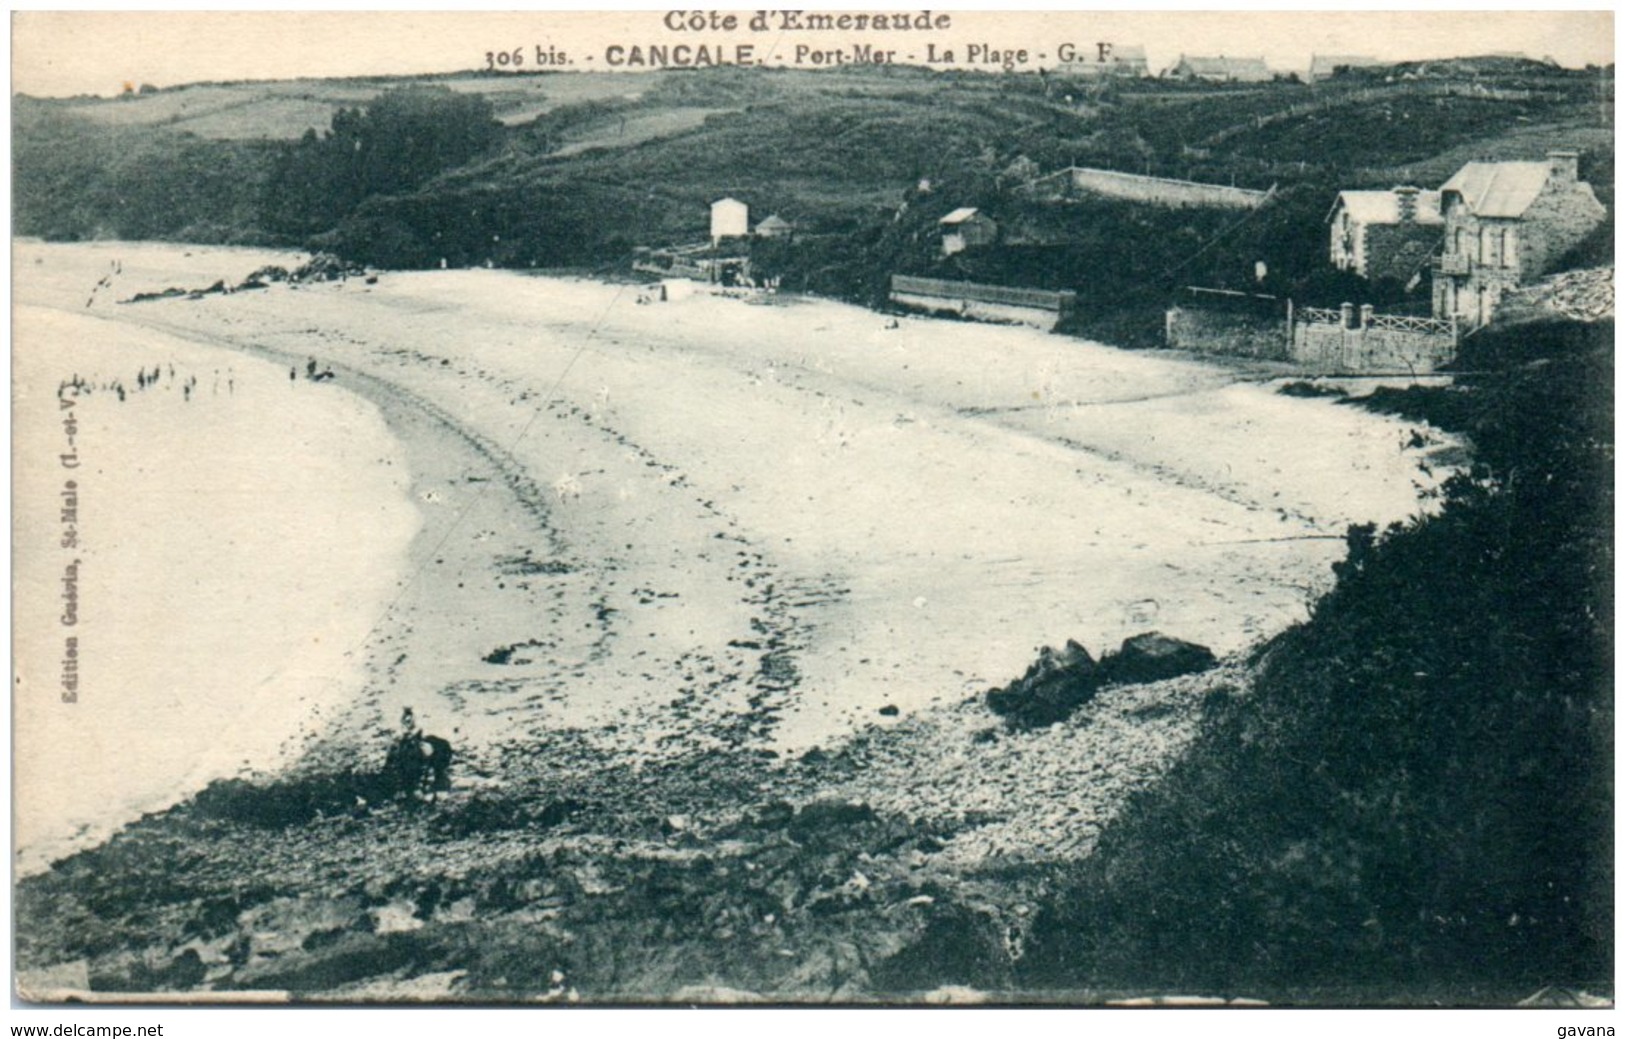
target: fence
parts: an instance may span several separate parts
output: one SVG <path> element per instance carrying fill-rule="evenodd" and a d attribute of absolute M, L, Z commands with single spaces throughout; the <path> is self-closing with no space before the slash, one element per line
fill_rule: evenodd
<path fill-rule="evenodd" d="M 892 291 L 897 292 L 1039 308 L 1049 310 L 1069 312 L 1075 304 L 1077 293 L 1069 291 L 1053 291 L 1011 286 L 1003 286 L 901 275 L 892 275 Z"/>
<path fill-rule="evenodd" d="M 1343 313 L 1339 310 L 1307 307 L 1297 309 L 1296 318 L 1298 322 L 1309 324 L 1327 324 L 1341 326 L 1344 320 Z"/>
<path fill-rule="evenodd" d="M 637 272 L 655 275 L 664 278 L 687 278 L 695 280 L 731 284 L 738 278 L 748 278 L 750 274 L 750 261 L 747 255 L 723 254 L 709 245 L 699 244 L 666 248 L 638 247 L 634 249 L 632 269 Z"/>
<path fill-rule="evenodd" d="M 1502 101 L 1558 101 L 1574 99 L 1572 91 L 1501 87 L 1475 83 L 1426 83 L 1416 82 L 1349 89 L 1339 84 L 1323 82 L 1315 86 L 1316 94 L 1325 91 L 1330 95 L 1295 103 L 1271 112 L 1256 114 L 1242 121 L 1223 128 L 1196 143 L 1196 148 L 1211 148 L 1242 134 L 1306 115 L 1355 104 L 1370 104 L 1407 97 L 1460 98 Z"/>
<path fill-rule="evenodd" d="M 1319 373 L 1388 373 L 1429 374 L 1454 360 L 1460 332 L 1454 321 L 1399 314 L 1377 314 L 1373 307 L 1345 304 L 1338 309 L 1293 306 L 1289 301 L 1267 302 L 1264 297 L 1249 297 L 1255 301 L 1248 307 L 1213 302 L 1183 303 L 1169 309 L 1166 316 L 1167 343 L 1172 348 L 1288 362 Z"/>
<path fill-rule="evenodd" d="M 1384 315 L 1372 312 L 1369 316 L 1369 327 L 1399 331 L 1416 332 L 1427 334 L 1456 336 L 1454 322 L 1445 319 L 1397 314 Z"/>

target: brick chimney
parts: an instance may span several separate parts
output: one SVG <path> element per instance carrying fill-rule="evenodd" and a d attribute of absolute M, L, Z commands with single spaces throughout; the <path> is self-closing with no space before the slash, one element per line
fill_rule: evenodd
<path fill-rule="evenodd" d="M 1551 179 L 1559 183 L 1568 184 L 1578 181 L 1578 152 L 1563 150 L 1551 150 L 1547 156 Z"/>
<path fill-rule="evenodd" d="M 1398 186 L 1393 189 L 1397 199 L 1398 220 L 1402 223 L 1411 223 L 1415 221 L 1417 214 L 1417 203 L 1419 188 L 1412 186 Z"/>

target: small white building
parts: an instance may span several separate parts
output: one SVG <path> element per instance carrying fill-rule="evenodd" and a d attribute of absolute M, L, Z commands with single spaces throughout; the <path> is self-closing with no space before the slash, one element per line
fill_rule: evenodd
<path fill-rule="evenodd" d="M 942 237 L 942 256 L 951 256 L 970 248 L 994 244 L 998 235 L 998 224 L 975 207 L 964 207 L 953 211 L 939 220 Z"/>
<path fill-rule="evenodd" d="M 795 232 L 795 226 L 777 214 L 772 214 L 758 223 L 755 230 L 756 236 L 762 238 L 772 238 L 789 237 Z"/>
<path fill-rule="evenodd" d="M 1150 75 L 1145 48 L 1140 45 L 1124 45 L 1098 44 L 1094 49 L 1077 51 L 1074 58 L 1057 66 L 1056 71 L 1064 75 L 1075 75 L 1087 77 L 1112 76 L 1144 77 Z"/>
<path fill-rule="evenodd" d="M 725 198 L 711 203 L 710 234 L 713 243 L 719 242 L 724 238 L 745 236 L 749 234 L 749 208 L 747 204 L 732 198 Z"/>

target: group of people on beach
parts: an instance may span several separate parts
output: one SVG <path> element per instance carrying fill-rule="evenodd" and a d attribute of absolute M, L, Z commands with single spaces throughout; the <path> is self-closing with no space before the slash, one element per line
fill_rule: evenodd
<path fill-rule="evenodd" d="M 71 392 L 75 396 L 87 396 L 97 390 L 113 393 L 121 403 L 126 401 L 130 392 L 121 377 L 99 383 L 87 380 L 76 372 L 70 378 L 61 381 L 58 388 L 59 396 Z M 172 384 L 175 380 L 176 374 L 173 362 L 166 365 L 155 364 L 152 369 L 140 368 L 135 378 L 136 392 L 145 391 L 166 381 Z M 196 375 L 190 375 L 180 381 L 183 400 L 190 401 L 199 384 Z M 235 385 L 234 371 L 228 367 L 225 374 L 224 384 L 228 394 L 234 393 Z M 213 393 L 218 394 L 222 382 L 220 369 L 214 369 Z"/>

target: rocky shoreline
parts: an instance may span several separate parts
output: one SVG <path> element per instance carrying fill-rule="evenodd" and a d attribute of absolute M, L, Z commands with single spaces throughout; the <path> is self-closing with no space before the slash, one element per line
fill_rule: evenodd
<path fill-rule="evenodd" d="M 463 774 L 454 792 L 431 803 L 405 799 L 283 824 L 264 807 L 323 774 L 309 771 L 192 802 L 140 821 L 101 848 L 71 858 L 18 888 L 18 969 L 25 994 L 49 999 L 58 988 L 97 993 L 168 992 L 204 1000 L 252 992 L 255 998 L 321 1000 L 918 1002 L 1006 999 L 1019 976 L 1023 927 L 1056 868 L 1087 854 L 1097 833 L 1127 796 L 1155 780 L 1199 725 L 1206 701 L 1244 688 L 1245 668 L 1233 666 L 1158 683 L 1110 687 L 1078 714 L 1039 731 L 1003 734 L 981 696 L 856 736 L 842 745 L 783 761 L 744 746 L 632 763 L 580 731 L 504 748 L 491 769 Z"/>

